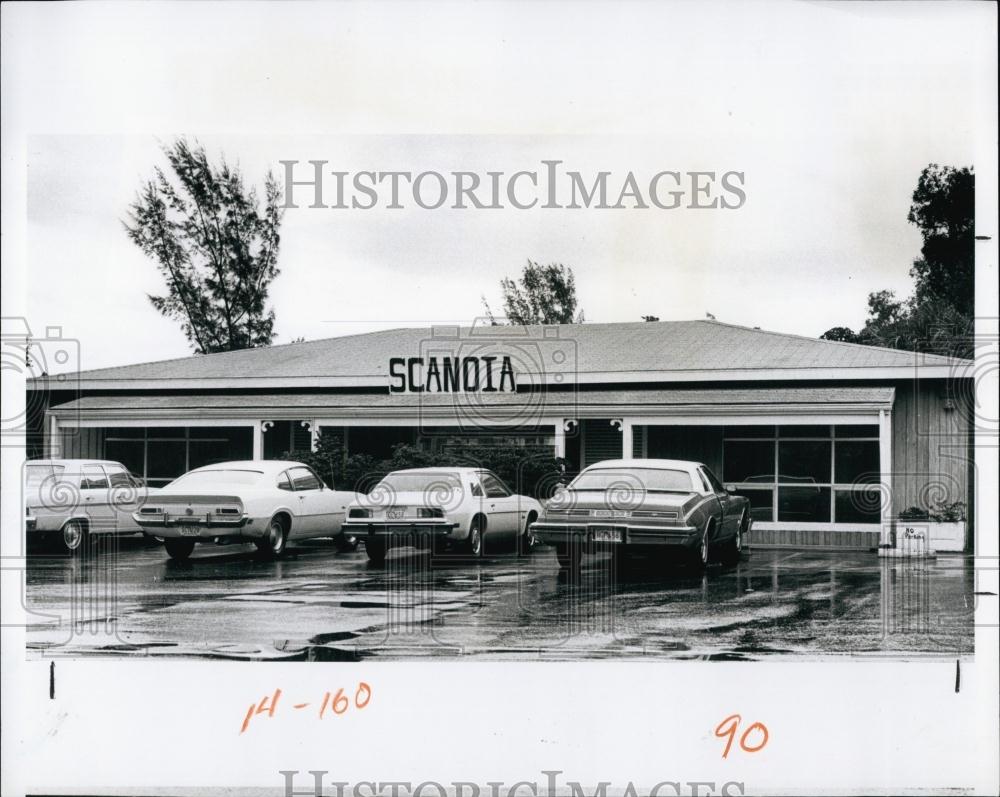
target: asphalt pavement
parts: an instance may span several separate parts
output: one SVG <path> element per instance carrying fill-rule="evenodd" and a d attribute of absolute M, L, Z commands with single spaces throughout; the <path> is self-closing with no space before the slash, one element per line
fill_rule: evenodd
<path fill-rule="evenodd" d="M 813 660 L 850 656 L 894 658 L 967 657 L 973 653 L 974 576 L 971 557 L 953 556 L 916 560 L 881 560 L 872 552 L 754 550 L 735 566 L 713 565 L 705 573 L 682 563 L 652 561 L 617 570 L 606 555 L 586 558 L 579 572 L 560 573 L 553 548 L 540 547 L 524 558 L 503 549 L 476 562 L 460 558 L 432 561 L 428 552 L 393 550 L 382 569 L 370 566 L 363 550 L 340 554 L 328 539 L 309 540 L 293 546 L 281 560 L 262 559 L 252 546 L 199 547 L 188 562 L 169 561 L 162 547 L 136 538 L 121 538 L 82 560 L 40 551 L 29 557 L 26 579 L 28 657 L 158 656 L 263 660 L 407 660 L 434 657 L 496 660 L 669 659 L 748 660 L 788 657 Z"/>

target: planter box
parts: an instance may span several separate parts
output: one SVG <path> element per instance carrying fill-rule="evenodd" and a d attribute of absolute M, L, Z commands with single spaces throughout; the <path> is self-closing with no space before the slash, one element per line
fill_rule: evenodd
<path fill-rule="evenodd" d="M 933 522 L 928 524 L 929 538 L 929 545 L 932 550 L 942 552 L 961 552 L 965 549 L 966 521 L 938 523 Z"/>

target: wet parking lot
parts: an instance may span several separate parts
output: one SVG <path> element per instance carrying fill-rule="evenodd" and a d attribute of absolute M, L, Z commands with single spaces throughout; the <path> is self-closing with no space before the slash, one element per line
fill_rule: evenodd
<path fill-rule="evenodd" d="M 408 549 L 392 550 L 383 568 L 371 567 L 363 550 L 340 554 L 329 540 L 302 541 L 278 561 L 262 559 L 252 546 L 200 547 L 188 562 L 169 561 L 161 546 L 125 537 L 81 560 L 42 551 L 29 557 L 26 578 L 28 656 L 162 656 L 266 660 L 400 660 L 433 657 L 538 660 L 615 659 L 758 659 L 788 656 L 816 659 L 847 656 L 886 657 L 969 656 L 973 651 L 974 576 L 971 557 L 951 556 L 920 560 L 880 560 L 874 553 L 755 550 L 735 566 L 714 565 L 704 573 L 677 562 L 639 562 L 619 573 L 605 556 L 586 557 L 580 571 L 560 574 L 553 549 L 541 546 L 525 558 L 503 550 L 476 562 L 460 558 L 432 561 L 428 553 Z"/>

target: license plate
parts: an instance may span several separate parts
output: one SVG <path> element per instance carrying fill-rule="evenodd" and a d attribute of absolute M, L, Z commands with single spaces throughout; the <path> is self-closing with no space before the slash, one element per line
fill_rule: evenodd
<path fill-rule="evenodd" d="M 387 519 L 394 520 L 403 519 L 405 512 L 403 508 L 389 508 L 387 511 Z"/>
<path fill-rule="evenodd" d="M 189 526 L 181 526 L 179 529 L 181 536 L 198 536 L 200 532 L 199 526 Z"/>
<path fill-rule="evenodd" d="M 622 542 L 622 531 L 609 528 L 596 528 L 592 530 L 592 540 L 595 542 L 605 542 L 618 543 Z"/>

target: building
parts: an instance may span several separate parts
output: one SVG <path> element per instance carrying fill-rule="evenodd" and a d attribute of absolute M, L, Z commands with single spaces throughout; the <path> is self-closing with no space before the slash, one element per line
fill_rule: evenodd
<path fill-rule="evenodd" d="M 121 461 L 156 486 L 200 464 L 227 459 L 268 458 L 309 447 L 318 434 L 338 434 L 348 450 L 385 457 L 397 442 L 459 447 L 475 440 L 548 449 L 566 459 L 569 471 L 622 455 L 692 459 L 706 463 L 732 488 L 751 499 L 755 521 L 754 545 L 806 545 L 866 549 L 890 544 L 898 511 L 937 500 L 965 502 L 971 514 L 973 402 L 970 361 L 787 335 L 705 320 L 551 326 L 403 329 L 88 371 L 55 391 L 43 378 L 28 385 L 45 408 L 41 444 L 50 455 L 104 457 Z"/>

